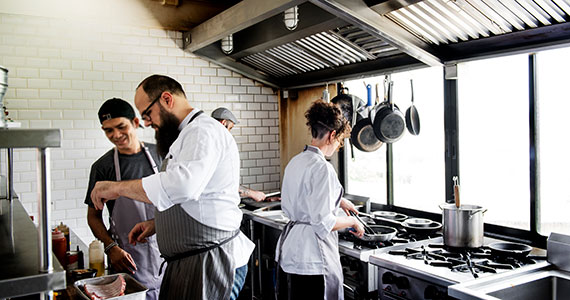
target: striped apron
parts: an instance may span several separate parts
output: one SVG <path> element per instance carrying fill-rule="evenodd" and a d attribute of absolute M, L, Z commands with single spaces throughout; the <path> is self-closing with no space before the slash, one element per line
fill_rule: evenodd
<path fill-rule="evenodd" d="M 155 211 L 155 227 L 159 248 L 162 255 L 168 263 L 166 268 L 161 287 L 160 300 L 202 299 L 206 300 L 217 299 L 229 299 L 234 279 L 235 270 L 237 266 L 232 254 L 234 245 L 231 241 L 241 231 L 223 231 L 202 224 L 187 214 L 180 205 L 175 205 L 162 212 Z"/>

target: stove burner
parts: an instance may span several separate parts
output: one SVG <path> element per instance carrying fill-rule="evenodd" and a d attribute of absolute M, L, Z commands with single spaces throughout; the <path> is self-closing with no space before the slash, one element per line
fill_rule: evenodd
<path fill-rule="evenodd" d="M 478 278 L 480 273 L 495 273 L 501 269 L 506 270 L 515 269 L 530 264 L 536 263 L 536 261 L 530 258 L 518 259 L 511 257 L 500 257 L 492 255 L 489 249 L 485 247 L 475 248 L 456 248 L 448 247 L 442 244 L 428 244 L 427 247 L 423 245 L 415 248 L 406 248 L 403 250 L 392 250 L 388 251 L 389 254 L 394 255 L 404 256 L 408 259 L 423 260 L 426 265 L 437 267 L 445 267 L 454 272 L 471 273 L 474 278 Z"/>

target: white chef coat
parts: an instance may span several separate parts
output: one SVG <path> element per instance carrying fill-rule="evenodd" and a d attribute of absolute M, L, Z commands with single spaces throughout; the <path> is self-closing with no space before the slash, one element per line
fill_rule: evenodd
<path fill-rule="evenodd" d="M 317 147 L 309 146 L 314 148 L 319 152 L 305 151 L 292 158 L 285 169 L 281 193 L 281 206 L 286 215 L 293 221 L 307 222 L 311 225 L 301 224 L 294 225 L 283 244 L 280 265 L 284 272 L 303 275 L 313 275 L 324 274 L 323 257 L 316 239 L 323 238 L 330 234 L 336 222 L 336 216 L 337 212 L 335 204 L 340 195 L 342 188 L 332 165 L 327 162 L 322 152 Z M 279 254 L 279 249 L 277 249 L 276 258 Z"/>
<path fill-rule="evenodd" d="M 238 206 L 240 199 L 238 192 L 240 165 L 238 149 L 233 137 L 221 123 L 204 114 L 197 117 L 188 125 L 189 119 L 200 110 L 194 108 L 179 125 L 180 135 L 171 146 L 167 155 L 168 160 L 166 171 L 143 178 L 142 182 L 143 188 L 151 202 L 156 206 L 159 211 L 163 211 L 179 203 L 185 212 L 200 223 L 220 230 L 233 231 L 239 228 L 242 220 L 242 213 Z M 246 265 L 255 246 L 242 232 L 235 238 L 234 256 L 238 266 Z"/>

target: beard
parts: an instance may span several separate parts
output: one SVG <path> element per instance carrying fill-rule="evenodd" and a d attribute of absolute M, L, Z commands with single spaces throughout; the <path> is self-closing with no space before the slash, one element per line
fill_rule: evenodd
<path fill-rule="evenodd" d="M 155 137 L 157 144 L 157 151 L 161 158 L 165 158 L 169 151 L 169 148 L 178 137 L 180 133 L 178 129 L 180 121 L 172 114 L 160 107 L 160 116 L 162 123 L 159 127 L 157 125 L 157 130 L 155 133 Z"/>

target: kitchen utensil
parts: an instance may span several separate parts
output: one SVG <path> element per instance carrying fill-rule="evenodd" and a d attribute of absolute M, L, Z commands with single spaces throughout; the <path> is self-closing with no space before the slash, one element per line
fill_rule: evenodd
<path fill-rule="evenodd" d="M 373 234 L 367 233 L 366 233 L 359 239 L 366 241 L 389 241 L 393 238 L 394 238 L 397 233 L 397 229 L 396 229 L 392 227 L 379 225 L 369 225 L 369 227 L 373 230 Z"/>
<path fill-rule="evenodd" d="M 340 93 L 331 100 L 332 103 L 339 105 L 344 116 L 351 126 L 354 126 L 356 121 L 356 114 L 359 109 L 366 106 L 365 102 L 357 96 L 348 94 L 348 88 L 344 87 L 340 89 Z"/>
<path fill-rule="evenodd" d="M 455 204 L 457 208 L 460 208 L 459 188 L 458 181 L 458 176 L 453 176 L 454 186 L 454 194 Z"/>
<path fill-rule="evenodd" d="M 403 223 L 409 226 L 414 227 L 429 227 L 432 222 L 433 224 L 433 221 L 428 219 L 420 218 L 410 218 L 405 220 L 404 219 Z"/>
<path fill-rule="evenodd" d="M 369 115 L 375 135 L 381 141 L 385 143 L 393 143 L 400 139 L 403 135 L 405 127 L 405 117 L 396 105 L 392 101 L 392 92 L 393 82 L 390 80 L 387 84 L 387 98 L 388 100 L 376 106 L 371 110 Z"/>
<path fill-rule="evenodd" d="M 414 100 L 413 83 L 412 79 L 410 79 L 411 89 L 411 100 L 412 104 L 411 105 L 407 110 L 405 116 L 406 122 L 406 126 L 409 132 L 413 135 L 418 135 L 420 131 L 420 122 L 419 115 L 416 108 L 414 104 Z"/>
<path fill-rule="evenodd" d="M 483 214 L 488 210 L 480 206 L 463 204 L 459 207 L 452 203 L 450 204 L 443 204 L 439 206 L 442 211 L 443 227 L 443 239 L 446 246 L 461 248 L 477 248 L 483 246 L 484 227 L 483 220 Z"/>
<path fill-rule="evenodd" d="M 488 245 L 488 248 L 491 249 L 491 254 L 495 256 L 504 257 L 513 257 L 519 259 L 527 257 L 530 252 L 532 251 L 532 247 L 528 245 L 524 244 L 507 242 L 496 242 Z"/>
<path fill-rule="evenodd" d="M 378 217 L 392 220 L 399 221 L 403 221 L 408 218 L 406 215 L 390 211 L 373 211 L 372 214 L 374 217 Z"/>
<path fill-rule="evenodd" d="M 354 217 L 361 223 L 362 223 L 363 227 L 364 227 L 365 233 L 373 234 L 375 233 L 373 229 L 369 227 L 369 225 L 361 219 L 360 218 L 355 212 L 351 211 L 349 211 L 350 215 Z"/>
<path fill-rule="evenodd" d="M 375 151 L 381 147 L 382 143 L 376 136 L 373 129 L 372 124 L 368 116 L 371 105 L 371 88 L 370 84 L 366 85 L 368 93 L 367 97 L 369 101 L 367 106 L 362 109 L 361 111 L 357 112 L 356 119 L 357 120 L 351 131 L 351 141 L 353 145 L 361 151 L 367 152 L 371 152 Z M 378 92 L 376 89 L 377 96 L 378 98 Z"/>
<path fill-rule="evenodd" d="M 412 234 L 423 235 L 428 235 L 432 234 L 436 232 L 442 228 L 442 224 L 438 222 L 432 221 L 426 226 L 418 226 L 410 225 L 405 222 L 405 219 L 399 222 L 398 219 L 392 219 L 370 214 L 361 213 L 359 214 L 371 218 L 378 225 L 391 226 L 405 229 L 408 233 Z M 408 217 L 401 214 L 397 214 L 397 218 L 401 218 L 401 216 Z"/>

